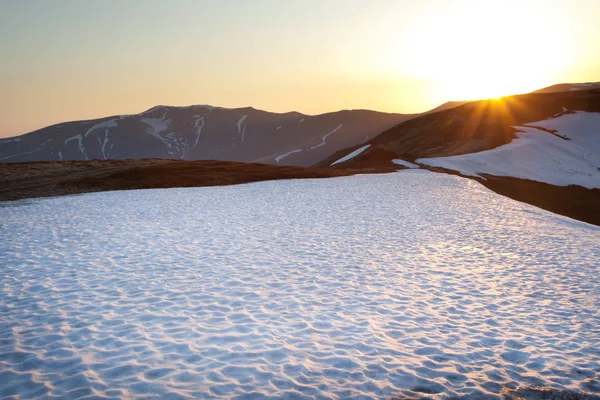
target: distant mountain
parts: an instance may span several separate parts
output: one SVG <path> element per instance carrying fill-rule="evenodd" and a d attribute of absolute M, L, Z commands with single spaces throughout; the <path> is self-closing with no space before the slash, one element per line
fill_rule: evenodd
<path fill-rule="evenodd" d="M 425 115 L 403 122 L 368 141 L 337 152 L 316 165 L 320 167 L 361 169 L 367 171 L 407 168 L 422 168 L 459 174 L 473 178 L 499 193 L 567 215 L 600 225 L 598 206 L 600 202 L 600 88 L 510 96 L 494 100 L 473 101 L 455 108 Z"/>
<path fill-rule="evenodd" d="M 553 85 L 542 89 L 537 90 L 531 93 L 551 93 L 558 92 L 573 91 L 593 89 L 600 89 L 600 82 L 589 82 L 585 83 L 566 83 Z"/>
<path fill-rule="evenodd" d="M 250 108 L 228 109 L 203 105 L 186 107 L 158 106 L 139 114 L 114 116 L 93 120 L 70 122 L 55 125 L 13 138 L 0 139 L 0 162 L 69 160 L 157 158 L 191 160 L 223 160 L 288 165 L 309 166 L 343 148 L 366 141 L 388 128 L 415 116 L 360 110 L 348 110 L 312 116 L 294 112 L 278 114 Z"/>

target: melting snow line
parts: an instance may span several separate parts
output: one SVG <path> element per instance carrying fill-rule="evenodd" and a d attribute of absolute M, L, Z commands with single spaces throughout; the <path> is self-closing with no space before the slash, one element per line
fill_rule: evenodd
<path fill-rule="evenodd" d="M 89 129 L 86 132 L 83 136 L 84 138 L 86 137 L 94 131 L 98 129 L 104 128 L 108 129 L 117 127 L 116 119 L 112 119 L 112 120 L 105 121 L 101 123 L 97 124 L 93 126 Z"/>
<path fill-rule="evenodd" d="M 195 134 L 196 132 L 196 138 L 194 143 L 189 149 L 185 150 L 183 155 L 182 155 L 181 159 L 185 159 L 186 155 L 194 148 L 196 147 L 199 142 L 199 137 L 200 139 L 201 132 L 204 126 L 205 120 L 204 122 L 204 117 L 201 117 L 195 121 L 194 127 L 197 128 Z"/>
<path fill-rule="evenodd" d="M 248 116 L 249 115 L 244 115 L 238 120 L 237 125 L 237 133 L 239 137 L 241 133 L 241 140 L 243 143 L 244 139 L 244 136 L 246 128 L 246 126 L 244 123 L 246 120 Z"/>
<path fill-rule="evenodd" d="M 351 159 L 362 153 L 365 150 L 371 146 L 372 145 L 368 144 L 367 145 L 360 147 L 362 148 L 357 149 L 343 157 L 334 162 L 329 166 L 331 166 L 335 165 L 339 163 L 342 163 Z"/>
<path fill-rule="evenodd" d="M 562 111 L 561 111 L 553 115 L 554 116 L 547 119 L 550 119 L 555 118 L 562 115 L 568 111 L 566 107 L 564 107 L 563 106 Z"/>
<path fill-rule="evenodd" d="M 337 127 L 327 134 L 322 137 L 322 142 L 314 146 L 310 147 L 310 150 L 326 145 L 326 141 L 329 136 L 335 133 L 340 130 L 343 126 L 343 124 L 339 124 Z"/>
<path fill-rule="evenodd" d="M 109 132 L 109 128 L 105 129 L 105 135 L 104 140 L 102 144 L 102 148 L 101 148 L 103 156 L 106 161 L 107 157 L 105 153 L 105 148 L 109 140 L 109 136 L 108 138 Z"/>
<path fill-rule="evenodd" d="M 14 137 L 16 138 L 4 139 L 0 139 L 0 144 L 7 143 L 16 142 L 20 142 L 24 140 L 22 137 Z"/>
<path fill-rule="evenodd" d="M 164 138 L 159 134 L 169 129 L 171 123 L 171 119 L 165 120 L 166 112 L 162 118 L 144 118 L 140 121 L 147 126 L 146 132 L 159 140 L 168 147 L 171 148 L 172 146 L 167 139 Z"/>
<path fill-rule="evenodd" d="M 77 139 L 79 143 L 79 149 L 81 153 L 85 158 L 86 160 L 90 160 L 85 152 L 85 148 L 83 145 L 83 136 L 80 134 L 79 134 L 65 140 L 64 144 L 66 145 L 68 142 L 74 139 Z"/>
<path fill-rule="evenodd" d="M 47 141 L 41 145 L 33 150 L 26 152 L 15 154 L 8 156 L 0 158 L 0 160 L 5 160 L 23 155 L 30 154 L 37 152 L 41 150 L 43 146 Z"/>
<path fill-rule="evenodd" d="M 297 149 L 276 157 L 275 160 L 278 164 L 279 164 L 282 159 L 292 154 L 297 153 L 302 151 L 302 149 Z"/>

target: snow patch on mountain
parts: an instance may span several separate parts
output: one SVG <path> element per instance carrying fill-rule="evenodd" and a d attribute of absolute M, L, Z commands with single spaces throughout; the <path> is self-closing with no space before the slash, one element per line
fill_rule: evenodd
<path fill-rule="evenodd" d="M 320 143 L 314 146 L 310 147 L 311 150 L 314 149 L 321 147 L 325 145 L 326 145 L 326 141 L 328 137 L 342 129 L 343 125 L 344 124 L 340 124 L 330 132 L 323 136 Z"/>
<path fill-rule="evenodd" d="M 86 153 L 84 144 L 83 143 L 83 136 L 80 134 L 73 136 L 65 140 L 64 144 L 67 145 L 68 143 L 69 142 L 73 140 L 77 140 L 78 142 L 79 149 L 81 153 L 85 158 L 87 160 L 89 159 Z"/>
<path fill-rule="evenodd" d="M 332 166 L 349 160 L 357 156 L 363 152 L 368 148 L 370 147 L 370 144 L 366 144 L 368 145 L 363 146 L 358 149 L 357 149 L 343 157 L 333 162 L 330 166 Z"/>
<path fill-rule="evenodd" d="M 194 127 L 196 128 L 195 135 L 195 141 L 193 145 L 188 149 L 184 151 L 183 156 L 182 154 L 181 159 L 185 159 L 186 155 L 194 148 L 198 145 L 201 133 L 205 123 L 204 118 L 205 117 L 201 117 L 197 119 L 196 119 L 194 123 Z"/>
<path fill-rule="evenodd" d="M 279 164 L 282 159 L 292 154 L 301 152 L 302 151 L 304 150 L 300 149 L 296 149 L 291 151 L 276 157 L 275 160 L 278 164 Z"/>
<path fill-rule="evenodd" d="M 392 162 L 393 163 L 397 165 L 405 167 L 409 169 L 417 169 L 421 168 L 417 165 L 413 163 L 400 159 L 393 159 Z"/>
<path fill-rule="evenodd" d="M 101 150 L 104 159 L 107 159 L 107 156 L 105 148 L 109 141 L 109 129 L 106 129 L 104 139 L 102 143 Z"/>
<path fill-rule="evenodd" d="M 157 118 L 141 118 L 141 122 L 147 125 L 150 128 L 146 131 L 156 137 L 159 137 L 159 134 L 169 129 L 171 123 L 171 119 Z"/>
<path fill-rule="evenodd" d="M 577 111 L 571 114 L 564 114 L 558 117 L 540 121 L 528 123 L 518 127 L 517 138 L 507 144 L 491 150 L 451 157 L 423 158 L 416 160 L 418 163 L 457 171 L 464 175 L 477 177 L 481 174 L 512 177 L 537 181 L 559 186 L 577 185 L 588 188 L 600 188 L 600 113 Z"/>
<path fill-rule="evenodd" d="M 559 112 L 555 114 L 554 115 L 552 118 L 555 118 L 562 115 L 567 112 L 568 112 L 568 109 L 566 107 L 562 107 L 562 111 Z"/>
<path fill-rule="evenodd" d="M 45 145 L 54 140 L 52 139 L 54 138 L 50 138 L 45 141 L 36 147 L 29 151 L 27 151 L 10 155 L 9 156 L 1 157 L 0 160 L 9 160 L 12 158 L 24 155 L 37 153 L 43 149 Z"/>
<path fill-rule="evenodd" d="M 22 142 L 24 139 L 21 137 L 14 137 L 16 138 L 12 138 L 6 139 L 0 138 L 0 143 L 7 143 L 18 142 Z"/>
<path fill-rule="evenodd" d="M 275 163 L 274 158 L 299 148 L 304 152 L 291 158 L 296 165 L 310 166 L 341 149 L 357 145 L 364 136 L 371 136 L 396 123 L 407 118 L 406 116 L 375 113 L 356 123 L 355 112 L 331 113 L 315 116 L 308 116 L 295 112 L 282 114 L 259 111 L 250 107 L 233 109 L 198 105 L 183 107 L 169 107 L 160 105 L 138 114 L 112 116 L 102 119 L 68 122 L 51 126 L 20 137 L 0 139 L 0 159 L 14 161 L 30 161 L 57 160 L 59 150 L 66 161 L 90 158 L 124 159 L 150 157 L 177 159 L 220 159 L 234 161 Z M 328 133 L 338 124 L 356 128 L 342 134 L 329 144 Z M 53 137 L 55 141 L 52 146 L 37 149 L 47 137 Z M 308 152 L 311 145 L 318 151 Z M 297 122 L 303 118 L 305 122 L 298 126 Z M 212 118 L 207 116 L 214 110 Z M 76 147 L 74 140 L 81 144 Z M 325 134 L 324 140 L 318 140 Z"/>
<path fill-rule="evenodd" d="M 84 138 L 86 137 L 95 131 L 101 129 L 105 129 L 107 130 L 112 128 L 116 128 L 118 125 L 115 118 L 111 120 L 105 121 L 101 123 L 95 125 L 88 129 L 83 136 Z"/>
<path fill-rule="evenodd" d="M 244 136 L 246 128 L 246 124 L 245 121 L 247 120 L 248 116 L 249 115 L 243 115 L 238 121 L 236 125 L 237 125 L 237 132 L 238 136 L 241 136 L 241 142 L 245 141 L 244 140 Z"/>

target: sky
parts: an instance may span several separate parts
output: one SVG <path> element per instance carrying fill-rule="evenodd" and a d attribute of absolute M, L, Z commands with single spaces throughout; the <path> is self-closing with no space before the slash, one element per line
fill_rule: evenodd
<path fill-rule="evenodd" d="M 276 112 L 297 111 L 310 114 L 358 108 L 390 112 L 411 113 L 428 110 L 446 101 L 478 99 L 527 92 L 557 83 L 600 81 L 600 47 L 599 0 L 220 0 L 0 0 L 0 138 L 17 135 L 60 122 L 142 112 L 156 105 L 208 104 L 225 107 L 252 107 Z"/>

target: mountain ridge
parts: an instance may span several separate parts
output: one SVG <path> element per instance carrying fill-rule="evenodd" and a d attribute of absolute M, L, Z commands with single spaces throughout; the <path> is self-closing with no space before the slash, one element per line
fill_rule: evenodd
<path fill-rule="evenodd" d="M 411 114 L 384 113 L 368 110 L 343 110 L 311 116 L 297 112 L 274 113 L 249 107 L 227 108 L 207 105 L 173 106 L 158 105 L 136 114 L 115 115 L 88 120 L 71 121 L 55 124 L 15 137 L 0 139 L 0 161 L 9 162 L 103 159 L 128 159 L 155 158 L 197 160 L 211 159 L 244 162 L 259 162 L 273 164 L 309 166 L 340 148 L 366 140 L 398 122 L 415 116 Z"/>
<path fill-rule="evenodd" d="M 364 142 L 398 123 L 424 114 L 406 114 L 383 112 L 365 109 L 348 109 L 313 115 L 301 113 L 297 111 L 272 112 L 248 106 L 235 108 L 199 104 L 184 106 L 157 105 L 136 114 L 120 114 L 85 120 L 65 121 L 16 136 L 0 139 L 0 162 L 12 162 L 111 159 L 136 159 L 151 158 L 193 160 L 216 160 L 302 166 L 310 166 L 340 149 Z M 435 109 L 455 107 L 457 102 L 447 102 Z"/>

